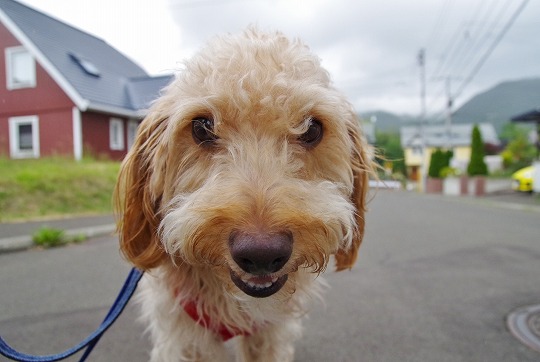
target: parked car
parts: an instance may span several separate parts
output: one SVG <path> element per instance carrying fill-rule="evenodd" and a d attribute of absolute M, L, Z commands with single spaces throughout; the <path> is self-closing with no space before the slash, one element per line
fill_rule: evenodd
<path fill-rule="evenodd" d="M 512 174 L 512 189 L 516 191 L 527 192 L 532 192 L 533 188 L 533 170 L 534 172 L 533 166 L 529 166 L 521 169 Z"/>

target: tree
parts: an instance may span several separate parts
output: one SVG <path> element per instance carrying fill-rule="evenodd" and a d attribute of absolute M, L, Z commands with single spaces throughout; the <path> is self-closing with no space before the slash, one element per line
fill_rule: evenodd
<path fill-rule="evenodd" d="M 467 172 L 469 176 L 474 176 L 487 175 L 488 171 L 487 166 L 484 160 L 485 153 L 484 149 L 484 145 L 479 127 L 475 125 L 472 130 L 471 153 L 470 161 L 467 168 Z"/>
<path fill-rule="evenodd" d="M 520 127 L 514 124 L 509 124 L 504 127 L 503 136 L 508 142 L 505 148 L 502 152 L 501 155 L 503 159 L 503 164 L 505 168 L 513 171 L 527 166 L 531 164 L 536 154 L 536 147 L 528 140 L 528 133 L 530 129 L 524 127 Z"/>
<path fill-rule="evenodd" d="M 392 162 L 392 171 L 395 173 L 400 173 L 406 176 L 406 168 L 404 160 L 404 152 L 400 142 L 400 138 L 398 133 L 384 132 L 379 132 L 379 130 L 376 134 L 377 144 L 376 144 L 378 151 L 384 160 Z"/>

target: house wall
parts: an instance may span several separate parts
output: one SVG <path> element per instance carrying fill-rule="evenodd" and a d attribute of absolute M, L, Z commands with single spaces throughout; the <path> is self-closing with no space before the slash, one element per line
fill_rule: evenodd
<path fill-rule="evenodd" d="M 40 140 L 42 156 L 60 155 L 73 157 L 74 148 L 73 147 L 73 134 L 72 113 L 72 109 L 61 109 L 49 112 L 43 112 L 40 116 Z"/>
<path fill-rule="evenodd" d="M 464 173 L 466 173 L 467 166 L 469 162 L 471 154 L 471 150 L 470 146 L 461 146 L 459 147 L 455 147 L 453 150 L 454 154 L 453 158 L 451 162 L 451 166 L 460 170 Z"/>
<path fill-rule="evenodd" d="M 103 157 L 114 160 L 121 160 L 127 154 L 127 119 L 122 118 L 114 115 L 92 112 L 86 112 L 81 115 L 82 124 L 83 144 L 84 154 L 99 157 Z M 123 129 L 124 147 L 120 150 L 112 150 L 110 146 L 110 122 L 111 118 L 123 120 L 122 121 L 124 125 Z"/>
<path fill-rule="evenodd" d="M 8 119 L 0 115 L 0 157 L 9 157 L 9 128 Z"/>
<path fill-rule="evenodd" d="M 41 157 L 61 154 L 73 156 L 73 134 L 72 113 L 73 103 L 69 98 L 40 65 L 36 61 L 36 87 L 10 90 L 7 89 L 6 80 L 6 67 L 5 48 L 21 45 L 4 26 L 0 23 L 0 156 L 9 156 L 9 117 L 37 115 L 39 119 L 39 133 L 40 153 Z"/>
<path fill-rule="evenodd" d="M 404 151 L 405 161 L 407 166 L 418 166 L 422 164 L 423 160 L 422 154 L 418 152 L 416 152 L 411 148 L 405 148 Z"/>

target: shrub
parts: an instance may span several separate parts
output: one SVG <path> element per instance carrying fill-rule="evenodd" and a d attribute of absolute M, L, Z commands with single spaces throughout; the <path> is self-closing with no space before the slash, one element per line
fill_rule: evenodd
<path fill-rule="evenodd" d="M 441 165 L 440 159 L 441 161 L 440 155 L 441 157 L 441 151 L 442 150 L 438 149 L 431 154 L 429 167 L 428 172 L 428 176 L 434 178 L 438 178 L 441 169 L 440 165 Z"/>
<path fill-rule="evenodd" d="M 503 160 L 503 164 L 505 168 L 514 171 L 527 166 L 531 164 L 535 157 L 536 153 L 536 149 L 532 143 L 528 139 L 526 133 L 516 133 L 515 137 L 510 141 L 501 153 Z"/>
<path fill-rule="evenodd" d="M 475 125 L 472 130 L 471 153 L 470 161 L 467 168 L 467 172 L 469 176 L 487 175 L 488 171 L 487 166 L 484 160 L 484 145 L 479 127 Z"/>
<path fill-rule="evenodd" d="M 442 169 L 440 173 L 440 177 L 442 178 L 458 176 L 460 175 L 460 170 L 449 166 L 447 166 Z"/>
<path fill-rule="evenodd" d="M 453 156 L 453 151 L 443 151 L 440 149 L 438 149 L 433 152 L 431 156 L 430 163 L 428 171 L 428 176 L 433 178 L 437 178 L 446 177 L 441 173 L 443 169 L 448 168 L 450 164 L 450 161 Z"/>

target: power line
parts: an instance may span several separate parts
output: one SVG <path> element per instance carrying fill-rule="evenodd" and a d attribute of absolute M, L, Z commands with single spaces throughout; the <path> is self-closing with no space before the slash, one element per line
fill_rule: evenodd
<path fill-rule="evenodd" d="M 433 73 L 433 77 L 437 77 L 445 73 L 441 73 L 444 66 L 454 58 L 455 58 L 455 54 L 459 54 L 458 47 L 459 48 L 458 44 L 461 46 L 460 40 L 463 40 L 463 37 L 466 32 L 463 32 L 461 28 L 458 28 L 455 33 L 452 40 L 447 47 L 448 50 L 442 53 L 443 56 L 440 59 L 435 72 Z M 472 20 L 476 19 L 480 10 L 485 2 L 485 0 L 480 2 L 476 9 L 472 18 L 470 19 Z M 444 15 L 446 16 L 444 24 L 449 17 L 448 11 L 440 14 L 441 16 Z"/>
<path fill-rule="evenodd" d="M 440 58 L 435 71 L 431 74 L 430 79 L 434 80 L 438 80 L 442 78 L 447 78 L 449 74 L 453 74 L 457 68 L 455 64 L 463 58 L 462 54 L 467 54 L 471 49 L 477 51 L 483 46 L 482 42 L 475 42 L 475 46 L 472 45 L 470 30 L 466 26 L 466 24 L 477 24 L 475 23 L 487 24 L 492 10 L 497 6 L 490 6 L 486 15 L 482 15 L 483 9 L 486 2 L 484 0 L 479 2 L 471 17 L 465 21 L 463 21 L 453 34 L 450 41 L 447 46 L 445 51 L 440 54 L 444 55 Z M 432 98 L 429 107 L 430 110 L 434 105 L 445 93 L 444 87 L 441 87 L 436 97 Z M 445 16 L 449 17 L 448 12 Z M 490 5 L 494 5 L 492 2 Z M 483 37 L 478 38 L 483 39 Z"/>
<path fill-rule="evenodd" d="M 475 57 L 479 54 L 478 50 L 483 48 L 497 27 L 498 23 L 497 19 L 502 19 L 503 12 L 507 10 L 507 5 L 514 0 L 507 0 L 507 3 L 502 6 L 500 12 L 496 14 L 494 19 L 492 21 L 491 17 L 495 12 L 496 6 L 489 6 L 483 18 L 479 20 L 479 25 L 477 31 L 474 32 L 470 31 L 468 39 L 467 46 L 462 55 L 453 68 L 458 69 L 465 69 L 467 65 L 472 64 Z M 491 27 L 485 27 L 491 24 Z M 472 23 L 473 26 L 476 23 Z"/>
<path fill-rule="evenodd" d="M 512 26 L 527 4 L 529 0 L 523 0 L 521 4 L 518 8 L 513 14 L 509 20 L 484 54 L 479 61 L 474 67 L 465 80 L 460 86 L 454 96 L 454 98 L 459 97 L 468 84 L 471 82 L 474 77 L 478 72 L 500 42 L 508 31 Z"/>
<path fill-rule="evenodd" d="M 445 27 L 448 19 L 447 15 L 452 4 L 452 0 L 446 0 L 440 10 L 439 14 L 435 23 L 433 24 L 432 31 L 429 33 L 430 35 L 429 39 L 425 42 L 425 47 L 430 48 L 433 43 L 440 37 L 441 32 Z"/>
<path fill-rule="evenodd" d="M 461 44 L 460 40 L 462 40 L 462 30 L 458 28 L 455 34 L 448 47 L 448 51 L 444 54 L 447 54 L 441 58 L 439 62 L 435 72 L 433 73 L 432 78 L 436 78 L 443 74 L 443 71 L 449 60 L 453 59 L 456 56 L 453 54 L 457 54 Z"/>
<path fill-rule="evenodd" d="M 482 13 L 482 6 L 484 3 L 477 7 L 473 17 L 471 17 L 469 22 L 473 24 L 480 23 L 480 28 L 475 33 L 475 40 L 471 41 L 472 36 L 469 38 L 465 37 L 461 38 L 461 44 L 457 45 L 460 38 L 461 34 L 466 34 L 467 29 L 463 30 L 463 23 L 457 31 L 447 47 L 447 56 L 439 62 L 436 72 L 432 73 L 435 79 L 448 78 L 450 74 L 457 75 L 461 75 L 464 80 L 459 86 L 457 92 L 450 98 L 454 99 L 461 95 L 464 90 L 472 80 L 489 57 L 525 7 L 529 0 L 523 1 L 509 19 L 491 43 L 489 41 L 500 22 L 495 19 L 504 19 L 504 13 L 508 11 L 510 4 L 513 0 L 508 0 L 500 7 L 492 6 L 486 12 Z M 444 87 L 441 87 L 436 97 L 431 99 L 428 109 L 428 113 L 438 100 L 442 98 L 445 92 Z M 494 21 L 491 21 L 492 14 L 496 14 Z M 486 49 L 483 53 L 480 49 Z"/>

